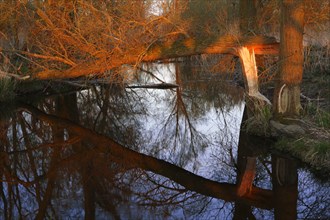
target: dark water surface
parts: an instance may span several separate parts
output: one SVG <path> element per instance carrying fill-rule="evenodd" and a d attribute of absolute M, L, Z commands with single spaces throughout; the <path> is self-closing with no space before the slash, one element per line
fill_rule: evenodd
<path fill-rule="evenodd" d="M 189 67 L 172 64 L 159 64 L 145 68 L 165 81 L 178 84 L 179 88 L 163 89 L 129 88 L 123 89 L 113 85 L 91 85 L 89 89 L 45 98 L 37 103 L 21 102 L 6 112 L 1 112 L 0 129 L 0 219 L 216 219 L 325 219 L 330 218 L 329 182 L 318 180 L 310 170 L 288 156 L 271 152 L 272 141 L 247 135 L 240 129 L 244 108 L 243 94 L 242 90 L 221 80 L 217 76 L 204 74 L 201 78 L 194 70 L 194 65 Z M 134 86 L 159 82 L 147 73 L 134 81 Z"/>

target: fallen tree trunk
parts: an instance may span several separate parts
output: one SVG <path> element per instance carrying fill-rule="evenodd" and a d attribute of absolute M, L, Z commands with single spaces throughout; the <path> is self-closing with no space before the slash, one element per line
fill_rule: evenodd
<path fill-rule="evenodd" d="M 278 44 L 275 38 L 262 36 L 237 37 L 235 36 L 223 36 L 215 40 L 211 39 L 202 40 L 203 41 L 192 38 L 188 38 L 176 40 L 158 41 L 148 46 L 147 49 L 139 54 L 125 54 L 125 57 L 120 56 L 120 57 L 115 54 L 94 60 L 90 61 L 85 61 L 68 69 L 62 70 L 56 70 L 48 69 L 40 72 L 34 75 L 33 78 L 40 79 L 56 79 L 75 78 L 83 76 L 103 74 L 106 71 L 125 64 L 137 64 L 141 62 L 148 62 L 165 59 L 202 54 L 233 54 L 238 55 L 236 48 L 244 46 L 251 50 L 253 49 L 255 54 L 278 54 Z"/>

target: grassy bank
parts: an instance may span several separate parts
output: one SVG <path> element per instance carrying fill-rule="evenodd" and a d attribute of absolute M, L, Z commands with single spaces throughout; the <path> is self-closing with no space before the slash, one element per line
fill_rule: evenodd
<path fill-rule="evenodd" d="M 308 137 L 304 137 L 296 140 L 284 138 L 280 139 L 275 145 L 275 149 L 288 153 L 293 156 L 297 158 L 303 162 L 309 164 L 314 169 L 323 173 L 330 173 L 330 147 L 329 140 L 325 139 L 317 140 L 319 139 L 313 139 Z"/>
<path fill-rule="evenodd" d="M 276 149 L 289 154 L 297 158 L 303 162 L 309 164 L 313 169 L 322 174 L 322 176 L 329 176 L 330 172 L 330 113 L 325 110 L 314 106 L 312 111 L 306 113 L 302 120 L 305 124 L 304 128 L 306 132 L 302 136 L 294 138 L 280 138 L 275 145 Z"/>

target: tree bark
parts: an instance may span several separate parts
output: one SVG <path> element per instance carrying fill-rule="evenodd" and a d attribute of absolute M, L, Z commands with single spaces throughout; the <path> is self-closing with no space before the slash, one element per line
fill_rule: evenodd
<path fill-rule="evenodd" d="M 303 70 L 303 63 L 304 59 L 303 52 L 303 42 L 304 20 L 304 0 L 281 0 L 281 16 L 280 39 L 280 69 L 278 74 L 274 96 L 274 112 L 276 116 L 281 115 L 293 117 L 295 116 L 299 116 L 301 107 L 300 98 L 300 85 L 302 80 Z"/>

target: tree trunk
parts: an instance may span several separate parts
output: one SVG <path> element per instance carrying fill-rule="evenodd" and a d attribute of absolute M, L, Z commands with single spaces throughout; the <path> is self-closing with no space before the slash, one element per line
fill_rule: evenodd
<path fill-rule="evenodd" d="M 244 77 L 246 93 L 250 96 L 254 97 L 267 103 L 271 105 L 271 102 L 264 96 L 259 92 L 259 88 L 258 75 L 257 65 L 255 57 L 255 52 L 254 48 L 248 48 L 243 46 L 237 48 L 237 52 L 241 62 L 243 77 Z M 252 36 L 259 32 L 256 25 L 256 10 L 257 0 L 240 0 L 239 10 L 240 12 L 240 29 L 241 35 L 246 36 Z"/>
<path fill-rule="evenodd" d="M 274 212 L 275 214 L 275 220 L 287 219 L 288 220 L 292 219 L 293 220 L 297 219 L 297 210 L 298 188 L 298 182 L 297 165 L 295 161 L 290 159 L 278 157 L 279 156 L 272 155 L 272 179 L 274 195 L 273 201 L 275 206 Z"/>
<path fill-rule="evenodd" d="M 256 33 L 257 28 L 256 15 L 257 12 L 256 7 L 257 0 L 240 0 L 239 6 L 240 16 L 240 30 L 242 35 L 255 35 Z"/>
<path fill-rule="evenodd" d="M 278 44 L 275 38 L 262 36 L 252 36 L 239 38 L 227 35 L 229 36 L 223 36 L 217 39 L 205 39 L 202 41 L 192 38 L 181 39 L 173 41 L 156 43 L 138 56 L 138 54 L 127 54 L 124 60 L 123 57 L 118 57 L 114 54 L 114 56 L 101 58 L 97 60 L 87 61 L 76 65 L 68 69 L 62 70 L 54 70 L 48 69 L 38 73 L 32 77 L 39 79 L 55 79 L 74 78 L 84 76 L 102 74 L 106 71 L 125 64 L 135 64 L 139 62 L 148 62 L 163 59 L 175 58 L 184 56 L 188 56 L 202 54 L 214 54 L 229 53 L 237 55 L 236 52 L 236 48 L 243 46 L 254 50 L 255 54 L 277 54 L 278 50 L 277 51 Z"/>
<path fill-rule="evenodd" d="M 280 40 L 280 69 L 278 74 L 274 96 L 274 110 L 275 116 L 283 115 L 292 117 L 299 116 L 301 107 L 300 100 L 300 85 L 302 80 L 303 70 L 303 63 L 304 59 L 303 52 L 303 42 L 304 20 L 304 0 L 281 0 L 281 17 Z"/>

